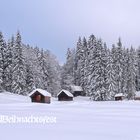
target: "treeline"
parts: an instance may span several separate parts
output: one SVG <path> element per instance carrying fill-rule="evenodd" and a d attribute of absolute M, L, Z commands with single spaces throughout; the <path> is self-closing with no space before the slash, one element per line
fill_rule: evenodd
<path fill-rule="evenodd" d="M 99 101 L 114 100 L 114 98 L 115 94 L 119 93 L 123 93 L 128 99 L 133 99 L 134 97 L 135 91 L 139 91 L 140 89 L 140 48 L 136 49 L 131 46 L 131 47 L 127 48 L 123 46 L 120 37 L 117 43 L 112 45 L 112 47 L 108 47 L 102 40 L 97 38 L 93 35 L 92 35 L 88 38 L 90 39 L 83 38 L 83 39 L 79 38 L 76 49 L 68 49 L 67 54 L 67 60 L 63 67 L 62 77 L 61 84 L 64 89 L 69 89 L 69 85 L 73 84 L 78 85 L 83 87 L 86 96 L 90 96 L 93 100 Z"/>
<path fill-rule="evenodd" d="M 83 38 L 84 39 L 79 38 L 76 49 L 68 49 L 67 54 L 66 63 L 61 68 L 56 58 L 50 51 L 41 49 L 37 47 L 32 47 L 23 43 L 19 32 L 17 32 L 16 36 L 13 36 L 6 42 L 1 31 L 0 34 L 0 92 L 7 91 L 12 92 L 18 94 L 26 95 L 35 88 L 41 88 L 47 90 L 55 96 L 61 89 L 69 89 L 71 85 L 76 85 L 81 86 L 84 90 L 85 96 L 90 96 L 94 100 L 101 101 L 114 100 L 114 96 L 118 93 L 122 93 L 129 99 L 133 99 L 135 92 L 140 90 L 140 48 L 136 49 L 132 47 L 126 48 L 122 43 L 120 37 L 117 43 L 112 45 L 112 47 L 108 47 L 102 40 L 97 38 L 93 35 L 90 36 L 89 39 Z"/>
<path fill-rule="evenodd" d="M 51 54 L 50 51 L 41 49 L 41 50 L 37 47 L 34 48 L 28 45 L 24 45 L 22 42 L 20 33 L 18 31 L 15 37 L 13 36 L 6 42 L 3 36 L 2 32 L 0 32 L 0 91 L 7 91 L 12 92 L 18 94 L 26 95 L 27 94 L 35 88 L 40 88 L 45 89 L 52 93 L 53 95 L 57 94 L 60 89 L 61 89 L 60 80 L 61 77 L 60 72 L 61 69 L 54 55 Z"/>

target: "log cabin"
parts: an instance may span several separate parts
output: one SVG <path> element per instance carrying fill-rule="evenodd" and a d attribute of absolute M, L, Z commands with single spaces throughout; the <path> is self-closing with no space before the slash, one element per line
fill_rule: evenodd
<path fill-rule="evenodd" d="M 134 100 L 140 100 L 140 91 L 138 91 L 135 93 Z"/>
<path fill-rule="evenodd" d="M 29 95 L 31 99 L 32 102 L 43 103 L 45 103 L 50 104 L 51 102 L 51 93 L 48 92 L 44 90 L 40 89 L 36 89 L 32 91 Z"/>
<path fill-rule="evenodd" d="M 62 90 L 57 94 L 58 100 L 59 101 L 72 101 L 73 99 L 73 94 L 66 90 Z"/>
<path fill-rule="evenodd" d="M 70 89 L 72 90 L 70 90 L 71 92 L 74 96 L 74 97 L 78 96 L 82 96 L 84 93 L 82 87 L 80 86 L 71 85 Z"/>
<path fill-rule="evenodd" d="M 119 93 L 115 95 L 115 101 L 120 101 L 124 99 L 124 97 L 123 93 Z"/>

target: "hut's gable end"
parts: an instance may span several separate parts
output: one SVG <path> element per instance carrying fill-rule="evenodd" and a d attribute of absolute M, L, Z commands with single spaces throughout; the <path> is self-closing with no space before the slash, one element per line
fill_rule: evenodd
<path fill-rule="evenodd" d="M 63 90 L 60 92 L 59 93 L 57 96 L 58 96 L 58 100 L 61 101 L 72 101 L 73 100 L 73 96 L 69 91 Z"/>
<path fill-rule="evenodd" d="M 71 85 L 71 90 L 72 94 L 76 97 L 77 96 L 84 95 L 84 93 L 82 87 L 80 86 Z"/>
<path fill-rule="evenodd" d="M 36 89 L 32 91 L 29 95 L 29 96 L 33 96 L 31 95 L 33 94 L 37 91 L 44 96 L 52 97 L 50 96 L 52 95 L 48 92 L 44 90 L 40 89 Z"/>
<path fill-rule="evenodd" d="M 32 101 L 32 102 L 43 103 L 50 103 L 51 101 L 51 94 L 44 90 L 40 89 L 35 89 L 37 90 L 32 91 L 29 95 Z"/>
<path fill-rule="evenodd" d="M 65 98 L 69 97 L 66 93 L 62 91 L 61 94 L 58 95 L 58 97 L 67 97 Z"/>
<path fill-rule="evenodd" d="M 125 96 L 124 97 L 123 93 L 119 93 L 115 95 L 115 99 L 116 101 L 123 100 Z"/>

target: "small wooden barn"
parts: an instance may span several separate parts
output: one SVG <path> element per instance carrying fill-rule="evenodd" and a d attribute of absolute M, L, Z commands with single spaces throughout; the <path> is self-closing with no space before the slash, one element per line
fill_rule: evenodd
<path fill-rule="evenodd" d="M 83 91 L 82 87 L 80 86 L 71 85 L 71 91 L 75 98 L 77 96 L 82 96 L 84 94 Z"/>
<path fill-rule="evenodd" d="M 50 104 L 51 102 L 51 94 L 48 92 L 44 90 L 40 89 L 36 89 L 32 91 L 29 95 L 33 103 L 34 102 L 41 103 L 45 103 Z"/>
<path fill-rule="evenodd" d="M 136 92 L 134 98 L 134 100 L 140 100 L 140 92 Z"/>
<path fill-rule="evenodd" d="M 58 101 L 72 101 L 73 99 L 73 97 L 72 93 L 68 92 L 70 91 L 65 90 L 61 90 L 57 95 L 58 99 Z"/>
<path fill-rule="evenodd" d="M 124 97 L 123 93 L 119 93 L 115 95 L 115 101 L 119 101 L 124 99 Z"/>

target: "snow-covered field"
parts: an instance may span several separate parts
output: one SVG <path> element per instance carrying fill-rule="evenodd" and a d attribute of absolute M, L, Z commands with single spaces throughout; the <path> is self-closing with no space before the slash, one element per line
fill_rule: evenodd
<path fill-rule="evenodd" d="M 56 123 L 50 124 L 28 124 L 24 123 L 10 124 L 0 124 L 0 139 L 3 140 L 44 140 L 42 139 L 49 140 L 140 140 L 140 101 L 129 101 L 107 102 L 92 102 L 87 99 L 89 98 L 79 97 L 74 99 L 74 101 L 66 102 L 59 102 L 55 99 L 52 99 L 52 104 L 46 104 L 30 103 L 30 99 L 27 97 L 18 96 L 14 95 L 9 95 L 0 94 L 0 115 L 5 115 L 9 116 L 13 115 L 20 116 L 52 116 L 56 117 Z"/>

